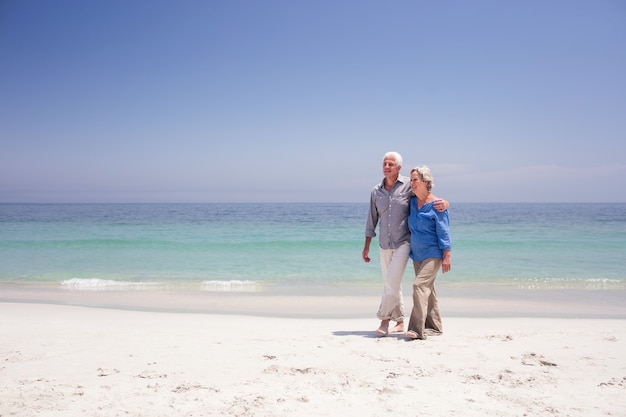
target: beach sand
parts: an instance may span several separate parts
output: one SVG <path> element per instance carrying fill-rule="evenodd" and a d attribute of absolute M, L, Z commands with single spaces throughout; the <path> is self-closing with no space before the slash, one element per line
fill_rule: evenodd
<path fill-rule="evenodd" d="M 626 321 L 622 318 L 538 317 L 523 317 L 517 304 L 507 301 L 508 309 L 518 311 L 518 317 L 469 317 L 459 313 L 468 307 L 461 300 L 441 299 L 443 305 L 458 314 L 450 315 L 443 309 L 444 334 L 424 341 L 407 341 L 401 334 L 375 337 L 376 318 L 351 316 L 338 312 L 335 319 L 312 311 L 302 317 L 279 317 L 273 314 L 218 314 L 209 312 L 143 311 L 106 307 L 94 302 L 95 307 L 37 302 L 0 302 L 0 416 L 91 416 L 195 416 L 438 416 L 626 416 Z M 319 296 L 302 307 L 323 312 L 330 311 Z M 366 298 L 353 309 L 375 309 L 378 298 Z M 355 299 L 341 299 L 346 313 Z"/>

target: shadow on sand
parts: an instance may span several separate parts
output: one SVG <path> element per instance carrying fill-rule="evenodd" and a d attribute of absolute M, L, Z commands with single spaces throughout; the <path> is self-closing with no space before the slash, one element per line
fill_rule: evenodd
<path fill-rule="evenodd" d="M 348 331 L 334 331 L 333 334 L 335 336 L 360 336 L 366 338 L 372 339 L 385 338 L 393 338 L 405 340 L 406 338 L 404 333 L 394 333 L 383 336 L 378 334 L 374 331 L 357 331 L 359 330 L 352 331 L 346 330 Z"/>

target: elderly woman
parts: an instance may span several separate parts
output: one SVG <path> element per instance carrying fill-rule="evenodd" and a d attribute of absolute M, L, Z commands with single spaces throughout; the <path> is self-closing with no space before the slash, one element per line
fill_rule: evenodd
<path fill-rule="evenodd" d="M 411 339 L 426 339 L 428 334 L 442 334 L 442 326 L 434 283 L 440 267 L 444 273 L 450 271 L 451 265 L 451 242 L 448 211 L 438 212 L 433 206 L 437 198 L 430 192 L 434 185 L 430 169 L 424 165 L 411 169 L 410 178 L 411 188 L 414 194 L 410 202 L 410 211 L 408 222 L 411 235 L 411 244 L 410 257 L 413 261 L 416 276 L 413 285 L 413 307 L 406 336 Z"/>

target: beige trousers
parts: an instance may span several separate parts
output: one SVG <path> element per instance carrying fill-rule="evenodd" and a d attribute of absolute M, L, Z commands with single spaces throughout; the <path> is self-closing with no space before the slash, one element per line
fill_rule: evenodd
<path fill-rule="evenodd" d="M 383 276 L 384 286 L 383 294 L 377 315 L 380 320 L 392 320 L 402 322 L 405 316 L 402 289 L 402 279 L 404 275 L 409 258 L 410 248 L 410 243 L 406 242 L 397 249 L 384 249 L 380 248 L 380 259 Z"/>
<path fill-rule="evenodd" d="M 420 262 L 414 262 L 415 278 L 413 285 L 413 307 L 409 322 L 408 330 L 416 332 L 419 338 L 425 339 L 427 331 L 438 334 L 442 333 L 442 325 L 434 282 L 443 260 L 439 258 L 428 258 Z"/>

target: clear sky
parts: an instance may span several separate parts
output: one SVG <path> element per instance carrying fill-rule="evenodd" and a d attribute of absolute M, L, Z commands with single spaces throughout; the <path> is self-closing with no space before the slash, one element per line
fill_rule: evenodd
<path fill-rule="evenodd" d="M 626 2 L 622 0 L 427 1 L 313 0 L 214 1 L 208 0 L 0 0 L 0 202 L 367 202 L 372 186 L 382 179 L 382 155 L 392 149 L 404 155 L 404 175 L 415 165 L 426 164 L 433 170 L 436 194 L 454 202 L 626 202 Z"/>

